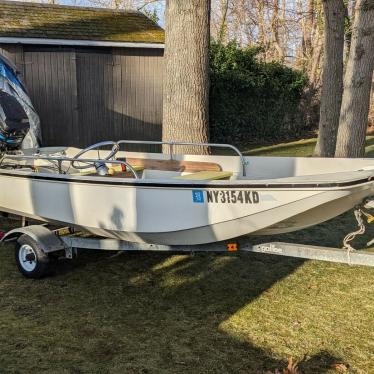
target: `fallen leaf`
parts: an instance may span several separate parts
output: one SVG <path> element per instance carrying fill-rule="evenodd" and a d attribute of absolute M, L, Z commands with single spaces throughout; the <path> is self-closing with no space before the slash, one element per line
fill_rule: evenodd
<path fill-rule="evenodd" d="M 338 372 L 341 373 L 345 373 L 348 369 L 347 365 L 346 365 L 343 363 L 336 363 L 332 365 L 331 364 L 331 368 L 332 368 Z"/>

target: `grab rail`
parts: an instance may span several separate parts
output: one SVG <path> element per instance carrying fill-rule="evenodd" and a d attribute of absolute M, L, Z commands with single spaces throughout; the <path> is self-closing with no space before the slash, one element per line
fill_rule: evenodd
<path fill-rule="evenodd" d="M 209 143 L 178 142 L 168 141 L 156 141 L 124 140 L 120 140 L 117 142 L 109 142 L 118 146 L 121 144 L 134 144 L 157 145 L 168 145 L 170 152 L 170 158 L 173 159 L 174 151 L 174 147 L 182 145 L 202 147 L 208 147 L 227 148 L 232 150 L 239 156 L 242 167 L 243 176 L 246 176 L 246 168 L 247 162 L 239 149 L 234 146 L 229 144 Z M 63 161 L 90 163 L 99 161 L 105 163 L 123 164 L 127 166 L 137 180 L 138 178 L 137 174 L 133 167 L 125 161 L 98 159 L 81 159 L 57 156 L 19 155 L 9 155 L 5 154 L 0 161 L 0 166 L 5 158 L 12 159 L 38 159 L 52 161 L 57 161 L 58 163 L 59 172 L 61 173 L 62 171 L 61 165 Z M 108 142 L 101 142 L 94 144 L 96 147 L 108 145 Z"/>
<path fill-rule="evenodd" d="M 247 162 L 242 154 L 239 149 L 234 146 L 230 144 L 208 143 L 202 143 L 184 142 L 162 141 L 150 141 L 128 140 L 121 140 L 117 142 L 118 145 L 123 144 L 136 144 L 159 145 L 168 145 L 170 150 L 170 158 L 173 159 L 173 152 L 174 146 L 183 145 L 191 146 L 206 147 L 210 147 L 225 148 L 232 149 L 239 156 L 242 166 L 243 176 L 246 176 L 246 168 Z"/>
<path fill-rule="evenodd" d="M 125 161 L 114 160 L 94 159 L 77 159 L 72 157 L 58 156 L 48 156 L 26 155 L 9 155 L 5 154 L 1 160 L 0 165 L 3 163 L 4 159 L 27 159 L 38 160 L 57 161 L 59 173 L 62 173 L 62 163 L 66 161 L 71 161 L 86 163 L 90 163 L 101 162 L 105 164 L 116 164 L 125 165 L 133 174 L 135 179 L 139 179 L 138 175 L 134 169 L 130 164 Z"/>

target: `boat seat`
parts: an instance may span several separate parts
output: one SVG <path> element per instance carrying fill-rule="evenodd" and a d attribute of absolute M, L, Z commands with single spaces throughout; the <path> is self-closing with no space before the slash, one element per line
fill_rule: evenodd
<path fill-rule="evenodd" d="M 180 172 L 188 172 L 193 173 L 203 171 L 223 171 L 220 165 L 216 163 L 200 161 L 170 160 L 153 159 L 149 159 L 133 158 L 130 157 L 125 160 L 131 165 L 134 166 L 138 166 L 148 170 L 158 170 Z M 124 160 L 124 159 L 118 158 L 116 159 L 120 160 Z"/>
<path fill-rule="evenodd" d="M 198 172 L 181 176 L 174 177 L 173 179 L 186 180 L 212 180 L 229 179 L 233 174 L 232 172 L 228 171 L 200 171 Z"/>

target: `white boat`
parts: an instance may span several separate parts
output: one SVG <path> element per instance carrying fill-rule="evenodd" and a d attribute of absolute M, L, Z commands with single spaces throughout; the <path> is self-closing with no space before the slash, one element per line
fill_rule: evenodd
<path fill-rule="evenodd" d="M 230 239 L 249 234 L 262 235 L 277 234 L 299 230 L 328 220 L 349 210 L 374 193 L 374 159 L 341 159 L 285 157 L 244 157 L 235 147 L 228 145 L 209 145 L 229 148 L 236 152 L 236 156 L 208 155 L 186 155 L 176 154 L 178 145 L 186 144 L 204 148 L 207 144 L 120 141 L 99 143 L 82 151 L 76 148 L 43 149 L 24 151 L 9 151 L 0 157 L 0 211 L 76 228 L 99 236 L 130 241 L 171 245 L 193 245 Z M 130 152 L 125 150 L 128 143 L 160 144 L 170 147 L 170 154 Z M 97 150 L 109 145 L 112 151 Z"/>

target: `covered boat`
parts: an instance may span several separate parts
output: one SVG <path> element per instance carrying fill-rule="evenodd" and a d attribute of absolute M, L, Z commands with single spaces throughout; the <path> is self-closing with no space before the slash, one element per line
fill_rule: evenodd
<path fill-rule="evenodd" d="M 41 137 L 39 117 L 34 108 L 23 83 L 19 77 L 15 66 L 0 53 L 0 152 L 10 148 L 16 149 L 19 148 L 34 148 L 40 145 Z"/>

